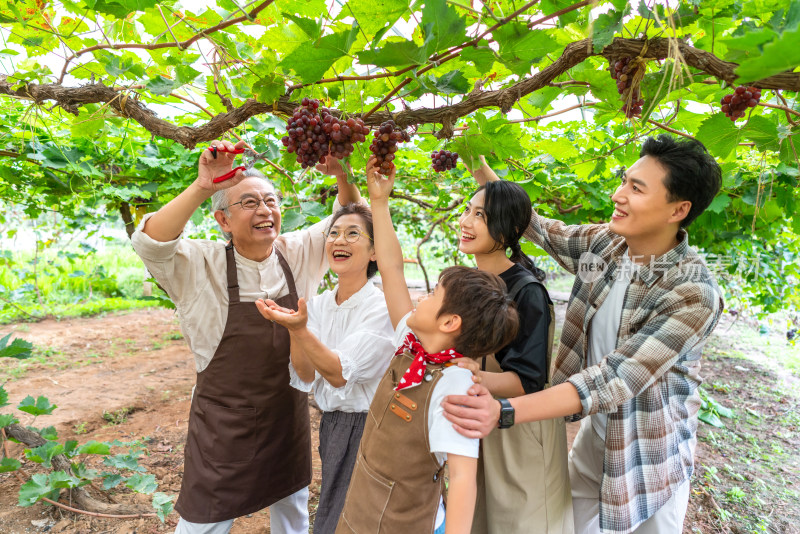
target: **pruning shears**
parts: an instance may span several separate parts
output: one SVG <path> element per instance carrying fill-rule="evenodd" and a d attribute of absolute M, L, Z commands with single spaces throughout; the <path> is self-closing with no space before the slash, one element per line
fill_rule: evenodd
<path fill-rule="evenodd" d="M 228 172 L 220 176 L 213 179 L 213 183 L 219 183 L 230 179 L 234 177 L 238 171 L 246 171 L 252 168 L 258 159 L 260 159 L 260 154 L 248 148 L 239 148 L 229 149 L 224 146 L 209 146 L 208 148 L 211 152 L 214 159 L 218 158 L 216 153 L 221 152 L 237 154 L 243 154 L 243 164 L 232 169 Z"/>

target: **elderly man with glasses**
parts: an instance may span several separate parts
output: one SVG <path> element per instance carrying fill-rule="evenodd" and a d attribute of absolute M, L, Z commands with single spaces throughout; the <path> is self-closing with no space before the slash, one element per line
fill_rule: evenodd
<path fill-rule="evenodd" d="M 176 508 L 182 517 L 175 532 L 227 534 L 235 518 L 270 507 L 271 533 L 308 533 L 308 486 L 311 480 L 311 450 L 307 395 L 290 387 L 289 371 L 290 343 L 286 329 L 263 318 L 254 304 L 257 299 L 268 298 L 287 308 L 296 309 L 298 298 L 314 296 L 327 266 L 324 231 L 327 219 L 306 229 L 281 235 L 281 196 L 272 183 L 256 170 L 238 171 L 232 179 L 213 183 L 232 168 L 234 145 L 226 141 L 211 142 L 219 151 L 204 151 L 199 160 L 197 180 L 156 213 L 146 216 L 132 237 L 133 246 L 153 276 L 167 292 L 178 309 L 182 330 L 196 361 L 197 381 L 192 397 L 182 485 Z M 213 214 L 228 242 L 180 238 L 192 213 L 211 197 Z M 330 158 L 316 169 L 336 177 L 339 191 L 334 207 L 361 200 L 357 188 L 349 184 L 337 160 Z"/>

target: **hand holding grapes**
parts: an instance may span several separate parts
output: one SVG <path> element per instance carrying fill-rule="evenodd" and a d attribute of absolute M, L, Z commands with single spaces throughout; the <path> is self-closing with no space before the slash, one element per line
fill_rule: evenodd
<path fill-rule="evenodd" d="M 214 179 L 231 171 L 236 154 L 229 152 L 223 152 L 222 149 L 232 150 L 246 147 L 244 141 L 239 141 L 235 145 L 229 141 L 224 140 L 220 141 L 212 141 L 210 146 L 219 148 L 214 159 L 214 152 L 208 149 L 204 149 L 199 159 L 198 168 L 198 176 L 194 183 L 202 189 L 212 193 L 216 191 L 233 187 L 244 179 L 244 175 L 240 170 L 233 178 L 217 183 L 212 182 Z"/>
<path fill-rule="evenodd" d="M 377 202 L 387 202 L 393 188 L 396 170 L 393 164 L 386 175 L 382 174 L 382 169 L 375 155 L 372 155 L 367 163 L 366 172 L 368 189 L 370 200 L 374 205 Z"/>
<path fill-rule="evenodd" d="M 324 162 L 316 165 L 315 169 L 323 174 L 336 177 L 344 177 L 346 174 L 342 165 L 338 159 L 330 154 L 324 157 Z M 348 167 L 352 175 L 352 171 L 350 168 L 348 163 Z"/>

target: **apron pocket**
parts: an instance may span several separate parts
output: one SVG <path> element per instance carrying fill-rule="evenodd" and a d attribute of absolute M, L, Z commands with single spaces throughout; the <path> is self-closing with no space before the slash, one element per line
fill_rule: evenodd
<path fill-rule="evenodd" d="M 394 486 L 394 482 L 377 473 L 367 465 L 363 456 L 359 455 L 354 468 L 344 508 L 342 512 L 342 519 L 353 532 L 364 533 L 375 533 L 379 531 L 382 519 L 385 512 Z"/>
<path fill-rule="evenodd" d="M 202 402 L 203 424 L 198 433 L 197 438 L 202 454 L 209 459 L 222 463 L 246 463 L 252 461 L 255 455 L 255 436 L 256 411 L 254 407 L 232 408 L 206 402 Z"/>

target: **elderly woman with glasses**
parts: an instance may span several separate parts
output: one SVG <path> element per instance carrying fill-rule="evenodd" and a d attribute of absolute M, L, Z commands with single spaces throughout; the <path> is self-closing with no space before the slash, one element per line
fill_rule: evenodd
<path fill-rule="evenodd" d="M 370 280 L 377 270 L 373 238 L 372 212 L 366 205 L 350 203 L 338 210 L 333 216 L 325 233 L 325 251 L 330 268 L 338 277 L 338 286 L 308 300 L 300 299 L 297 313 L 270 300 L 260 301 L 256 304 L 264 316 L 286 327 L 291 336 L 291 385 L 302 391 L 313 391 L 315 400 L 323 412 L 319 433 L 319 449 L 322 465 L 322 484 L 314 527 L 314 534 L 333 534 L 340 516 L 372 398 L 394 352 L 392 326 L 382 292 Z"/>

